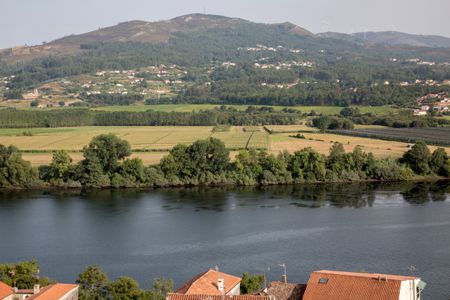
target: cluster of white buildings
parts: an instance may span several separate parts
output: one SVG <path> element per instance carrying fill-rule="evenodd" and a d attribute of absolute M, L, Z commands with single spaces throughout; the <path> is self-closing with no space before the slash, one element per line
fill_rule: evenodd
<path fill-rule="evenodd" d="M 290 69 L 293 67 L 303 67 L 312 68 L 314 65 L 314 63 L 310 61 L 292 61 L 290 62 L 279 62 L 275 64 L 273 64 L 254 63 L 254 68 L 267 69 L 274 69 L 278 70 L 285 69 Z"/>
<path fill-rule="evenodd" d="M 304 52 L 304 50 L 302 49 L 289 49 L 279 45 L 275 47 L 266 46 L 261 44 L 258 44 L 254 47 L 238 48 L 238 50 L 244 50 L 250 52 L 255 52 L 266 51 L 275 52 L 283 50 L 288 51 L 292 53 L 298 54 Z"/>
<path fill-rule="evenodd" d="M 437 94 L 429 94 L 425 96 L 421 97 L 417 99 L 417 103 L 422 106 L 418 109 L 413 110 L 414 115 L 419 116 L 423 116 L 427 115 L 430 111 L 434 111 L 442 113 L 442 112 L 446 112 L 450 111 L 450 98 L 444 93 Z M 428 102 L 430 104 L 424 104 Z"/>

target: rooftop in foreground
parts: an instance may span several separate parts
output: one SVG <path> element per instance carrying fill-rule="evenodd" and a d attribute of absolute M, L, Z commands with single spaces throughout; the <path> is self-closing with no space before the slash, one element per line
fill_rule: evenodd
<path fill-rule="evenodd" d="M 420 278 L 416 277 L 395 275 L 348 272 L 325 270 L 321 270 L 311 273 L 303 299 L 304 300 L 340 300 L 344 299 L 349 300 L 378 300 L 419 299 L 416 294 L 420 294 Z M 411 295 L 417 298 L 406 298 L 405 296 L 409 297 Z"/>
<path fill-rule="evenodd" d="M 218 280 L 221 279 L 223 280 L 223 289 L 225 294 L 227 294 L 233 290 L 241 282 L 241 278 L 228 274 L 211 269 L 207 271 L 196 276 L 186 283 L 175 292 L 179 294 L 194 295 L 222 295 L 222 293 L 218 287 Z"/>

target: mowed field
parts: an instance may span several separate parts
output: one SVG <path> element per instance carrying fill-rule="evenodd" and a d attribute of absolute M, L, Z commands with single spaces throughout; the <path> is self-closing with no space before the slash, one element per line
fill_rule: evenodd
<path fill-rule="evenodd" d="M 285 126 L 266 126 L 271 130 L 278 132 L 271 135 L 261 127 L 254 127 L 248 128 L 237 126 L 231 127 L 229 131 L 221 132 L 212 132 L 213 127 L 206 126 L 198 127 L 174 127 L 170 126 L 142 127 L 81 127 L 57 128 L 7 129 L 0 129 L 0 144 L 7 145 L 14 145 L 24 152 L 23 157 L 34 165 L 48 164 L 52 156 L 52 151 L 63 149 L 69 152 L 74 161 L 82 160 L 82 148 L 89 143 L 92 138 L 100 134 L 113 133 L 129 142 L 133 150 L 133 157 L 139 157 L 147 164 L 156 164 L 174 146 L 178 144 L 190 144 L 196 140 L 214 137 L 223 141 L 228 149 L 232 150 L 232 158 L 239 149 L 251 148 L 264 149 L 275 154 L 285 150 L 292 152 L 300 150 L 306 147 L 311 147 L 321 153 L 327 154 L 334 141 L 342 143 L 347 151 L 352 151 L 357 145 L 362 146 L 366 152 L 371 152 L 378 157 L 399 157 L 409 149 L 410 144 L 401 142 L 386 141 L 360 137 L 346 136 L 328 133 L 322 134 L 305 125 L 289 125 Z M 295 131 L 301 131 L 305 139 L 291 138 Z M 33 134 L 25 137 L 24 133 Z M 450 147 L 445 149 L 450 153 Z M 429 146 L 432 150 L 437 147 Z"/>
<path fill-rule="evenodd" d="M 268 148 L 269 144 L 269 140 L 268 133 L 263 130 L 255 132 L 246 132 L 244 127 L 231 127 L 229 132 L 213 132 L 211 126 L 181 126 L 177 127 L 173 126 L 123 126 L 119 127 L 111 126 L 93 126 L 88 127 L 48 128 L 14 129 L 0 129 L 0 143 L 6 145 L 14 145 L 22 150 L 39 152 L 56 150 L 79 151 L 90 142 L 93 137 L 102 134 L 112 133 L 123 139 L 127 140 L 134 151 L 167 151 L 177 144 L 190 144 L 196 140 L 214 137 L 222 140 L 228 149 L 261 148 Z"/>
<path fill-rule="evenodd" d="M 212 137 L 222 140 L 233 153 L 238 150 L 247 148 L 268 149 L 270 145 L 269 134 L 263 130 L 255 131 L 245 131 L 245 127 L 231 127 L 229 131 L 223 132 L 213 132 L 210 126 L 189 127 L 159 126 L 153 127 L 149 126 L 135 127 L 128 126 L 120 127 L 104 127 L 98 126 L 92 127 L 45 128 L 15 129 L 0 129 L 0 144 L 7 145 L 14 145 L 24 152 L 23 157 L 36 165 L 46 164 L 50 162 L 53 150 L 67 150 L 75 162 L 82 159 L 81 151 L 96 135 L 112 133 L 129 142 L 133 151 L 133 157 L 139 157 L 147 164 L 156 164 L 173 147 L 178 144 L 190 144 L 197 140 Z M 25 135 L 31 133 L 31 136 Z"/>
<path fill-rule="evenodd" d="M 189 112 L 203 110 L 208 110 L 221 106 L 214 104 L 166 104 L 146 105 L 138 104 L 140 105 L 116 106 L 104 106 L 96 108 L 93 110 L 106 111 L 128 111 L 137 112 L 150 110 L 169 112 L 175 111 L 176 112 Z M 333 106 L 263 106 L 272 108 L 276 111 L 280 111 L 285 108 L 294 109 L 298 111 L 306 113 L 309 112 L 314 111 L 321 114 L 330 115 L 339 114 L 343 107 Z M 370 112 L 375 113 L 382 113 L 391 112 L 396 109 L 386 105 L 387 106 L 358 106 L 358 107 L 362 113 L 366 113 Z M 249 105 L 225 105 L 242 111 L 247 109 Z M 263 107 L 260 105 L 255 105 L 255 107 Z"/>

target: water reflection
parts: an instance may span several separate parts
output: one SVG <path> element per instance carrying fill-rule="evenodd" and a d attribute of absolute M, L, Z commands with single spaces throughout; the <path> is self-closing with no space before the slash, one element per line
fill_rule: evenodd
<path fill-rule="evenodd" d="M 404 187 L 400 193 L 405 201 L 411 204 L 422 204 L 433 201 L 434 202 L 444 201 L 447 199 L 447 195 L 450 191 L 448 182 L 438 182 L 434 183 L 420 183 L 412 184 L 408 186 Z"/>
<path fill-rule="evenodd" d="M 379 196 L 398 198 L 402 199 L 407 203 L 415 205 L 430 202 L 441 202 L 446 200 L 450 191 L 450 182 L 446 181 L 439 182 L 417 183 L 393 183 L 330 184 L 274 186 L 262 187 L 211 187 L 173 188 L 150 190 L 61 190 L 39 191 L 0 191 L 0 205 L 25 205 L 36 198 L 49 197 L 63 206 L 68 203 L 74 198 L 81 199 L 90 206 L 97 209 L 107 209 L 111 212 L 127 210 L 142 201 L 154 200 L 160 201 L 163 210 L 173 210 L 188 208 L 198 211 L 203 211 L 207 210 L 219 212 L 237 207 L 248 207 L 275 208 L 281 205 L 288 205 L 296 207 L 315 208 L 326 206 L 357 208 L 372 207 Z"/>

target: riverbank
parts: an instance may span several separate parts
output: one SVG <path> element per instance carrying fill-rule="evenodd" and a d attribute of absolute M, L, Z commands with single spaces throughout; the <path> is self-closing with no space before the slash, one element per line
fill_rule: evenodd
<path fill-rule="evenodd" d="M 54 151 L 51 164 L 42 166 L 37 169 L 31 167 L 30 163 L 22 159 L 20 151 L 13 146 L 5 147 L 0 144 L 0 188 L 120 188 L 196 186 L 258 186 L 315 183 L 382 182 L 440 179 L 450 177 L 450 160 L 444 148 L 438 148 L 432 152 L 424 143 L 416 143 L 399 159 L 388 158 L 384 159 L 376 159 L 372 153 L 365 153 L 359 145 L 350 152 L 346 152 L 343 144 L 333 143 L 327 156 L 319 153 L 310 147 L 293 153 L 283 152 L 276 156 L 261 150 L 249 149 L 240 151 L 231 162 L 230 153 L 222 141 L 212 138 L 196 141 L 190 145 L 178 144 L 156 165 L 145 165 L 140 158 L 129 158 L 132 152 L 129 143 L 112 134 L 104 134 L 96 137 L 83 150 L 83 160 L 74 164 L 69 154 L 64 150 Z"/>
<path fill-rule="evenodd" d="M 422 183 L 426 184 L 435 183 L 443 183 L 450 182 L 450 178 L 439 176 L 417 176 L 407 180 L 396 181 L 370 180 L 346 181 L 337 181 L 290 183 L 276 184 L 268 184 L 242 185 L 230 183 L 215 184 L 181 185 L 149 186 L 142 185 L 138 186 L 118 187 L 92 187 L 70 184 L 53 185 L 49 183 L 42 182 L 42 185 L 35 185 L 24 187 L 0 187 L 0 192 L 29 191 L 43 192 L 47 191 L 51 192 L 56 191 L 69 191 L 80 192 L 102 190 L 107 191 L 122 190 L 149 191 L 171 189 L 183 189 L 206 188 L 220 188 L 231 189 L 252 188 L 279 187 L 308 187 L 319 186 L 348 185 L 375 184 L 411 184 Z"/>

